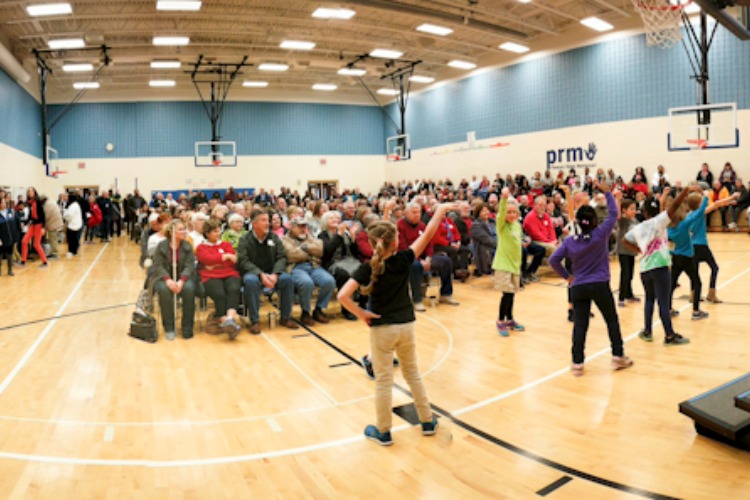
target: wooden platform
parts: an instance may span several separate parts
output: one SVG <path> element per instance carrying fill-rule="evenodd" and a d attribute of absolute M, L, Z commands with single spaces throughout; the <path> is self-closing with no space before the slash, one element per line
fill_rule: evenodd
<path fill-rule="evenodd" d="M 618 310 L 628 353 L 636 362 L 632 369 L 615 373 L 610 368 L 606 330 L 598 312 L 589 333 L 585 376 L 576 379 L 569 373 L 571 324 L 566 321 L 566 291 L 561 280 L 549 276 L 516 297 L 516 318 L 528 329 L 502 339 L 494 327 L 500 295 L 487 277 L 455 285 L 460 307 L 441 305 L 417 316 L 418 355 L 430 398 L 444 423 L 437 437 L 424 437 L 404 420 L 394 416 L 394 446 L 385 449 L 363 439 L 362 430 L 374 420 L 373 385 L 357 362 L 369 350 L 366 325 L 338 319 L 309 331 L 265 328 L 261 337 L 243 332 L 237 341 L 198 333 L 194 339 L 144 344 L 126 336 L 132 306 L 142 282 L 135 246 L 124 238 L 107 245 L 85 246 L 77 259 L 53 261 L 44 271 L 31 264 L 14 278 L 0 277 L 3 303 L 0 319 L 0 498 L 8 498 L 478 498 L 532 498 L 546 493 L 552 498 L 746 498 L 750 484 L 750 454 L 696 435 L 692 421 L 678 413 L 677 403 L 747 372 L 750 365 L 746 320 L 750 309 L 750 237 L 733 233 L 708 236 L 720 265 L 719 294 L 727 303 L 703 306 L 712 317 L 695 323 L 689 317 L 687 277 L 676 293 L 675 306 L 684 312 L 675 322 L 678 331 L 693 340 L 688 346 L 663 346 L 661 326 L 655 328 L 653 344 L 644 343 L 635 336 L 644 321 L 642 303 Z M 393 406 L 409 404 L 403 380 L 398 374 Z M 613 261 L 613 289 L 619 281 L 617 264 Z M 704 291 L 708 286 L 707 269 L 703 267 Z M 636 276 L 636 294 L 643 290 Z"/>

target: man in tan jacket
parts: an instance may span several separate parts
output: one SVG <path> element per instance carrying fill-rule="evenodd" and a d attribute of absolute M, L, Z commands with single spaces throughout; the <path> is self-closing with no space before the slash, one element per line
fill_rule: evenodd
<path fill-rule="evenodd" d="M 58 251 L 58 246 L 60 234 L 63 228 L 63 218 L 60 209 L 53 199 L 47 198 L 44 202 L 43 209 L 45 213 L 45 227 L 47 240 L 50 247 L 49 258 L 55 259 L 59 258 Z"/>
<path fill-rule="evenodd" d="M 329 319 L 323 311 L 327 306 L 335 287 L 335 278 L 319 265 L 323 254 L 323 242 L 312 237 L 309 233 L 306 220 L 302 217 L 296 217 L 291 222 L 290 231 L 282 240 L 286 256 L 287 264 L 286 272 L 291 274 L 302 308 L 301 322 L 308 326 L 314 325 L 316 321 L 320 323 L 328 323 Z M 318 285 L 319 291 L 314 312 L 310 314 L 313 287 Z"/>

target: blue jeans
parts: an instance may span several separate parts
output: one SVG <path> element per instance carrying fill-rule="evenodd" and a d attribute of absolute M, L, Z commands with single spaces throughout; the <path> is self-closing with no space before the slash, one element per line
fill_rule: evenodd
<path fill-rule="evenodd" d="M 243 278 L 245 299 L 251 323 L 259 323 L 260 294 L 264 287 L 259 275 L 251 273 L 246 273 Z M 290 274 L 281 273 L 278 277 L 275 289 L 278 293 L 280 299 L 281 319 L 284 320 L 290 319 L 294 292 L 294 283 Z"/>
<path fill-rule="evenodd" d="M 314 286 L 318 286 L 320 288 L 316 303 L 316 308 L 321 309 L 325 309 L 328 304 L 336 285 L 335 280 L 332 275 L 322 268 L 313 268 L 312 264 L 308 263 L 299 263 L 294 268 L 291 274 L 300 302 L 303 312 L 310 313 L 312 295 Z"/>
<path fill-rule="evenodd" d="M 431 269 L 439 274 L 441 281 L 440 296 L 451 296 L 453 292 L 452 281 L 452 265 L 451 260 L 448 256 L 442 255 L 434 255 L 431 260 Z M 419 260 L 415 259 L 412 265 L 409 276 L 412 294 L 412 299 L 414 303 L 423 301 L 421 286 L 423 277 L 425 272 Z"/>
<path fill-rule="evenodd" d="M 675 334 L 672 323 L 670 312 L 671 301 L 670 270 L 667 266 L 661 268 L 653 269 L 641 274 L 641 278 L 645 292 L 645 331 L 652 332 L 654 306 L 655 302 L 658 303 L 659 315 L 667 337 Z"/>

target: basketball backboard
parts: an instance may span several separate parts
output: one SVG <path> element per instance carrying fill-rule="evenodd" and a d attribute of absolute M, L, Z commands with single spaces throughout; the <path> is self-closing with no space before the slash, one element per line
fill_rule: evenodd
<path fill-rule="evenodd" d="M 237 166 L 236 143 L 233 141 L 200 141 L 195 143 L 195 167 L 232 167 Z"/>
<path fill-rule="evenodd" d="M 386 141 L 387 161 L 398 161 L 409 160 L 411 157 L 411 152 L 410 139 L 408 134 L 407 134 L 388 137 Z"/>
<path fill-rule="evenodd" d="M 668 110 L 669 129 L 667 139 L 669 151 L 682 151 L 694 149 L 708 149 L 735 148 L 739 146 L 739 130 L 737 126 L 736 103 L 723 103 L 721 104 L 713 104 L 672 108 Z"/>

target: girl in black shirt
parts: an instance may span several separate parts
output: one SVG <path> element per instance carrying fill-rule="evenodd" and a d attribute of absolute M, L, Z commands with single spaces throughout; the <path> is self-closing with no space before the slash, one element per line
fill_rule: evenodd
<path fill-rule="evenodd" d="M 414 309 L 409 293 L 409 272 L 416 255 L 421 255 L 437 230 L 447 211 L 459 209 L 457 204 L 440 204 L 422 235 L 405 251 L 397 252 L 399 240 L 397 226 L 388 221 L 380 221 L 372 224 L 368 229 L 368 237 L 374 251 L 373 257 L 370 263 L 362 265 L 347 282 L 338 294 L 339 303 L 369 325 L 372 361 L 376 379 L 376 425 L 369 425 L 365 430 L 365 437 L 385 446 L 393 444 L 391 436 L 392 415 L 393 357 L 395 351 L 400 361 L 403 375 L 410 387 L 421 423 L 423 435 L 435 435 L 438 424 L 437 417 L 432 414 L 423 383 L 417 367 L 414 331 Z M 361 309 L 353 299 L 353 295 L 361 285 L 361 292 L 370 296 L 371 310 Z"/>

